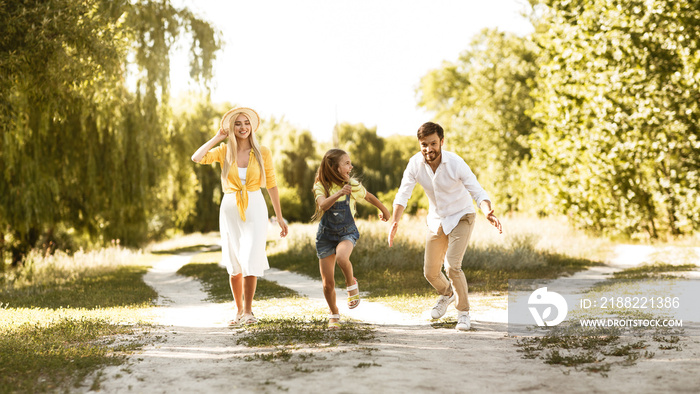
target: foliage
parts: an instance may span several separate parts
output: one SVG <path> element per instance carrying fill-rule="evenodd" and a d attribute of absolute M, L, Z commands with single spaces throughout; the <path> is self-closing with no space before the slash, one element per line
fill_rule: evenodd
<path fill-rule="evenodd" d="M 538 202 L 527 176 L 527 163 L 530 157 L 528 138 L 533 128 L 533 123 L 528 113 L 534 105 L 534 100 L 530 95 L 536 71 L 536 48 L 530 39 L 489 29 L 485 29 L 473 39 L 468 49 L 453 63 L 445 62 L 441 68 L 431 71 L 422 78 L 419 89 L 419 105 L 436 113 L 436 120 L 445 130 L 446 149 L 453 151 L 464 157 L 483 185 L 490 193 L 495 202 L 505 204 L 500 210 L 525 210 Z"/>
<path fill-rule="evenodd" d="M 171 163 L 171 179 L 168 196 L 171 216 L 174 217 L 172 226 L 187 232 L 202 232 L 219 231 L 219 207 L 223 194 L 220 175 L 220 168 L 219 164 L 201 165 L 193 163 L 189 158 L 196 148 L 212 137 L 218 128 L 221 115 L 231 107 L 228 103 L 217 105 L 211 103 L 205 97 L 188 95 L 188 97 L 179 97 L 174 110 L 175 118 L 173 122 L 168 162 Z"/>
<path fill-rule="evenodd" d="M 133 246 L 161 233 L 170 225 L 168 186 L 174 176 L 168 163 L 170 111 L 168 105 L 169 52 L 176 38 L 186 31 L 192 39 L 193 74 L 205 81 L 210 78 L 214 54 L 220 45 L 217 32 L 206 22 L 197 18 L 186 9 L 176 9 L 167 1 L 142 0 L 126 1 L 87 0 L 83 1 L 55 0 L 44 2 L 24 1 L 0 2 L 0 89 L 3 99 L 0 103 L 0 164 L 0 239 L 8 238 L 15 263 L 32 247 L 57 242 L 56 230 L 63 227 L 68 233 L 86 234 L 93 243 L 116 239 Z"/>
<path fill-rule="evenodd" d="M 382 168 L 383 153 L 385 146 L 383 138 L 379 137 L 376 132 L 376 127 L 372 128 L 368 128 L 362 124 L 353 125 L 348 123 L 341 123 L 336 126 L 333 137 L 335 145 L 348 153 L 353 163 L 355 173 L 369 191 L 376 190 L 385 190 L 384 180 L 380 172 Z"/>
<path fill-rule="evenodd" d="M 556 204 L 580 225 L 605 233 L 638 236 L 643 232 L 654 239 L 666 233 L 677 235 L 697 230 L 700 222 L 700 191 L 700 140 L 699 117 L 700 94 L 698 75 L 700 68 L 700 3 L 686 0 L 670 2 L 659 0 L 608 1 L 592 0 L 579 2 L 542 0 L 534 2 L 539 15 L 534 40 L 540 49 L 540 67 L 534 92 L 537 103 L 532 113 L 538 126 L 530 141 L 534 167 L 556 195 Z"/>
<path fill-rule="evenodd" d="M 263 121 L 261 142 L 270 147 L 273 153 L 273 157 L 280 195 L 282 211 L 285 218 L 291 221 L 308 221 L 315 211 L 315 202 L 312 190 L 316 169 L 320 160 L 317 155 L 315 143 L 310 131 L 297 129 L 283 119 L 273 118 Z M 274 212 L 270 206 L 269 211 Z"/>
<path fill-rule="evenodd" d="M 592 0 L 577 2 L 553 0 L 530 0 L 535 33 L 524 38 L 491 30 L 482 31 L 455 63 L 448 63 L 424 76 L 419 89 L 419 104 L 436 113 L 436 120 L 446 126 L 447 142 L 452 150 L 464 155 L 496 202 L 505 203 L 508 209 L 548 214 L 564 212 L 578 225 L 597 232 L 616 236 L 657 238 L 667 235 L 677 236 L 697 230 L 700 217 L 699 167 L 700 147 L 698 121 L 700 97 L 698 92 L 700 5 L 691 1 L 666 2 L 659 0 L 612 1 Z"/>

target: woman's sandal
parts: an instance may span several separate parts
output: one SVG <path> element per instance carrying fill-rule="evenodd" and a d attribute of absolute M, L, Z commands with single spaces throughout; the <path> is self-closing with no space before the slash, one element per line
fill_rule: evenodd
<path fill-rule="evenodd" d="M 233 328 L 239 326 L 242 315 L 236 315 L 234 319 L 229 320 L 227 324 L 229 328 Z"/>
<path fill-rule="evenodd" d="M 258 322 L 258 320 L 252 313 L 250 314 L 246 314 L 242 315 L 239 321 L 239 324 L 244 325 L 254 324 Z"/>
<path fill-rule="evenodd" d="M 331 314 L 327 317 L 329 317 L 328 328 L 331 329 L 339 329 L 340 327 L 340 315 L 338 314 Z M 338 319 L 338 321 L 332 322 L 331 323 L 330 319 Z"/>
<path fill-rule="evenodd" d="M 348 298 L 347 300 L 349 309 L 353 309 L 357 307 L 358 306 L 360 302 L 360 298 L 357 279 L 353 278 L 355 282 L 354 284 L 346 288 L 346 290 L 348 293 Z M 354 290 L 358 290 L 358 293 L 354 295 L 350 295 L 349 292 Z"/>

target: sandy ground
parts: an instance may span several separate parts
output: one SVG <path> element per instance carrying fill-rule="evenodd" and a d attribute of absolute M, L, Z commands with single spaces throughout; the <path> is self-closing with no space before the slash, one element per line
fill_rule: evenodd
<path fill-rule="evenodd" d="M 374 340 L 356 345 L 342 345 L 335 347 L 295 348 L 289 361 L 245 361 L 256 354 L 271 353 L 276 349 L 249 348 L 236 343 L 240 332 L 226 328 L 225 321 L 231 314 L 230 305 L 209 303 L 199 283 L 174 274 L 178 268 L 189 261 L 191 254 L 162 259 L 144 278 L 160 295 L 158 325 L 146 335 L 153 341 L 130 358 L 126 364 L 101 371 L 100 393 L 273 393 L 278 392 L 301 393 L 424 393 L 436 391 L 441 393 L 494 392 L 642 392 L 700 392 L 700 338 L 693 337 L 681 339 L 682 350 L 656 350 L 653 359 L 640 359 L 633 367 L 616 366 L 604 376 L 546 364 L 539 360 L 523 359 L 515 340 L 506 334 L 507 314 L 502 310 L 472 311 L 474 330 L 469 332 L 433 328 L 426 318 L 414 318 L 365 300 L 354 310 L 341 309 L 341 314 L 373 324 L 377 334 Z M 325 306 L 319 282 L 289 272 L 270 270 L 265 277 L 306 295 L 309 302 Z M 644 261 L 651 251 L 623 246 L 610 266 L 577 274 L 581 278 L 594 278 Z M 339 290 L 339 306 L 345 302 Z"/>

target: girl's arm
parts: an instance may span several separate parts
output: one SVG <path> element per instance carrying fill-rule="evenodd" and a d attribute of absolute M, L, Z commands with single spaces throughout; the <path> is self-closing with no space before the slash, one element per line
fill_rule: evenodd
<path fill-rule="evenodd" d="M 211 139 L 204 144 L 193 154 L 191 158 L 193 162 L 199 163 L 204 157 L 213 147 L 221 142 L 226 139 L 228 135 L 223 129 L 219 129 L 216 135 Z"/>
<path fill-rule="evenodd" d="M 282 215 L 281 206 L 279 196 L 279 192 L 277 186 L 268 189 L 268 193 L 270 197 L 276 217 L 276 219 L 281 229 L 280 236 L 285 237 L 288 232 L 288 226 L 285 221 Z"/>
<path fill-rule="evenodd" d="M 320 209 L 324 212 L 331 208 L 332 205 L 340 198 L 345 195 L 349 195 L 352 191 L 352 187 L 347 183 L 341 190 L 332 195 L 328 197 L 322 196 L 318 197 L 316 201 Z"/>
<path fill-rule="evenodd" d="M 368 192 L 366 192 L 365 199 L 367 201 L 378 208 L 381 212 L 380 216 L 381 220 L 386 222 L 389 218 L 390 214 L 388 210 L 372 193 Z"/>

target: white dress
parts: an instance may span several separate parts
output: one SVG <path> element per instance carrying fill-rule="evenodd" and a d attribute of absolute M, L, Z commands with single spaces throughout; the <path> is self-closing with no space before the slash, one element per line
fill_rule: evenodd
<path fill-rule="evenodd" d="M 224 195 L 220 209 L 220 228 L 222 252 L 222 265 L 226 267 L 229 274 L 234 276 L 242 273 L 245 276 L 263 276 L 265 270 L 270 268 L 265 251 L 268 221 L 268 212 L 266 203 L 261 190 L 248 192 L 248 206 L 245 212 L 246 221 L 241 220 L 236 202 L 237 193 L 228 193 Z M 245 184 L 246 168 L 238 168 L 241 183 Z"/>

